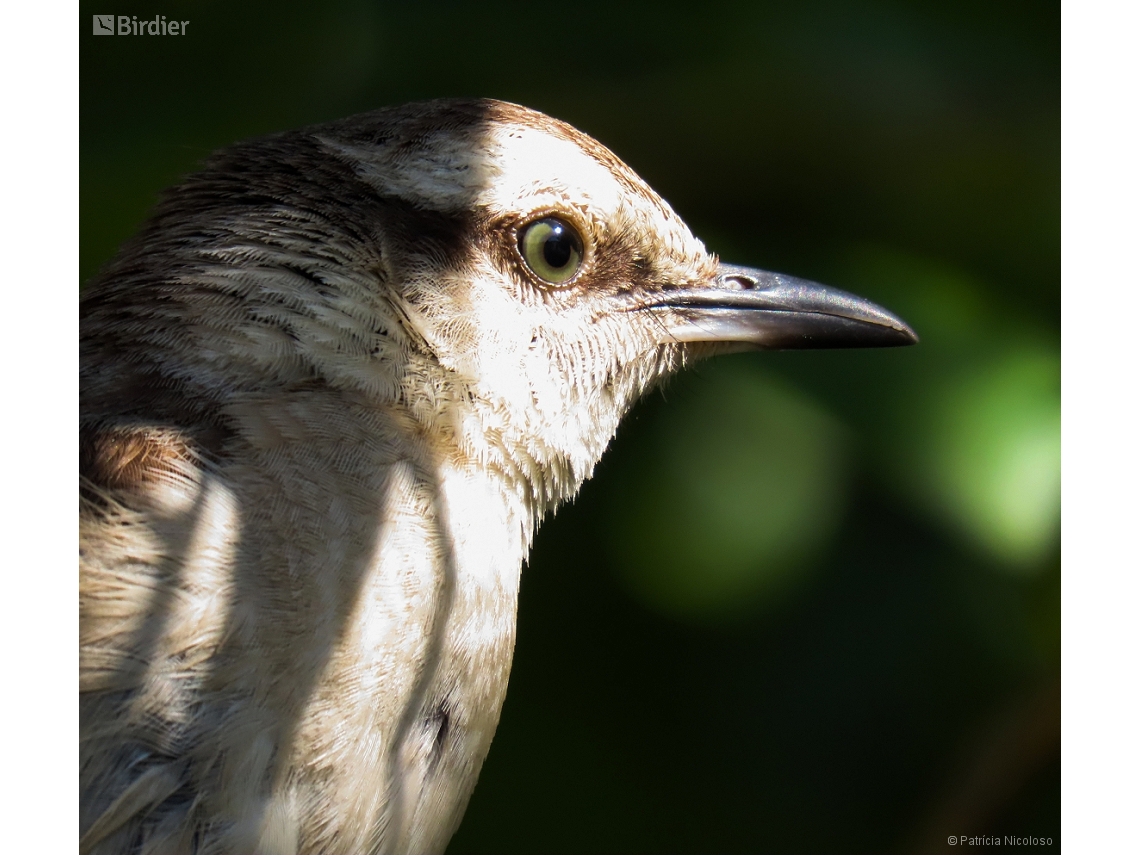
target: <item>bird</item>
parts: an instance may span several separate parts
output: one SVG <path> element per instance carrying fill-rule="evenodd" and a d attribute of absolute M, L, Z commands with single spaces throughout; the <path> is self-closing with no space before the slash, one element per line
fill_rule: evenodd
<path fill-rule="evenodd" d="M 706 357 L 739 350 L 903 346 L 918 340 L 905 321 L 865 299 L 797 277 L 723 263 L 700 242 L 668 204 L 607 148 L 568 124 L 521 106 L 489 99 L 447 99 L 397 106 L 235 144 L 208 157 L 199 170 L 164 194 L 141 229 L 88 284 L 80 297 L 79 542 L 80 852 L 95 855 L 170 853 L 443 853 L 461 819 L 498 724 L 513 656 L 520 572 L 538 524 L 588 479 L 630 407 L 671 374 Z"/>

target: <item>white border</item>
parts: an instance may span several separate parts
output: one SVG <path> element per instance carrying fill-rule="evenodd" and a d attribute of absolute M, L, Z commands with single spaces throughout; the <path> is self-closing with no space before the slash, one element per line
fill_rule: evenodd
<path fill-rule="evenodd" d="M 78 58 L 79 18 L 77 5 L 22 3 L 6 6 L 0 29 L 0 64 L 4 190 L 0 210 L 3 238 L 2 299 L 0 440 L 6 476 L 0 484 L 2 532 L 0 648 L 3 652 L 0 733 L 4 734 L 3 849 L 9 852 L 73 852 L 78 836 L 77 756 L 78 704 L 75 688 L 78 644 L 75 553 L 78 543 L 74 486 L 77 461 L 78 365 Z"/>
<path fill-rule="evenodd" d="M 1140 345 L 1140 267 L 1136 258 L 1140 230 L 1140 98 L 1136 41 L 1140 28 L 1140 6 L 1118 2 L 1069 0 L 1062 7 L 1062 412 L 1063 718 L 1062 839 L 1071 852 L 1121 852 L 1137 846 L 1136 806 L 1140 803 L 1140 670 L 1137 626 L 1140 621 L 1140 570 L 1135 532 L 1140 522 L 1140 378 L 1137 374 L 1137 350 Z"/>

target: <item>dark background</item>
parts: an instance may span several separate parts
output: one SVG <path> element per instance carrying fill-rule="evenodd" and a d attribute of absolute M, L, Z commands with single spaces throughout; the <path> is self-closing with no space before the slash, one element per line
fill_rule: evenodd
<path fill-rule="evenodd" d="M 726 259 L 815 279 L 869 296 L 907 318 L 923 341 L 911 350 L 753 354 L 723 358 L 684 375 L 637 407 L 582 495 L 543 526 L 523 577 L 515 667 L 498 735 L 451 853 L 980 851 L 983 847 L 946 845 L 950 834 L 1051 837 L 1044 851 L 1060 850 L 1060 5 L 982 2 L 614 3 L 165 2 L 118 3 L 81 5 L 81 282 L 91 276 L 138 226 L 157 196 L 219 145 L 411 99 L 466 95 L 511 99 L 567 120 L 609 146 L 667 198 L 708 246 Z M 191 21 L 185 37 L 93 37 L 90 16 L 111 13 Z"/>

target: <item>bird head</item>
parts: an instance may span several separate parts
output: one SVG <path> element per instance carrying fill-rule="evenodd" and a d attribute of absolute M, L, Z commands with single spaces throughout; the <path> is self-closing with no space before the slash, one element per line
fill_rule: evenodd
<path fill-rule="evenodd" d="M 590 473 L 632 403 L 659 380 L 693 359 L 730 349 L 905 345 L 917 340 L 904 322 L 865 300 L 804 280 L 720 263 L 655 192 L 605 147 L 571 126 L 529 109 L 496 101 L 437 101 L 383 110 L 243 144 L 220 153 L 162 204 L 128 260 L 160 248 L 183 258 L 179 274 L 187 286 L 171 298 L 179 305 L 198 304 L 192 322 L 214 329 L 196 375 L 220 369 L 231 386 L 239 375 L 286 384 L 313 377 L 358 391 L 378 406 L 398 405 L 429 444 L 455 464 L 499 471 L 528 495 L 536 515 L 573 494 Z M 168 336 L 193 335 L 172 325 Z"/>

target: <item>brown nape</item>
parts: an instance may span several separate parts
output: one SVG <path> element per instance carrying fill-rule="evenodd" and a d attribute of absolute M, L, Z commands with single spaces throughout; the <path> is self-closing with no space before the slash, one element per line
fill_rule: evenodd
<path fill-rule="evenodd" d="M 165 478 L 177 477 L 185 469 L 185 465 L 199 460 L 201 456 L 196 445 L 177 429 L 145 426 L 99 428 L 84 425 L 80 430 L 79 453 L 80 478 L 105 491 L 126 492 L 136 491 Z"/>
<path fill-rule="evenodd" d="M 193 387 L 185 381 L 165 378 L 155 369 L 131 364 L 130 358 L 139 345 L 117 349 L 90 343 L 81 348 L 81 358 L 87 358 L 80 377 L 79 465 L 80 483 L 104 492 L 132 492 L 185 473 L 189 467 L 222 460 L 234 437 L 234 427 L 222 411 L 221 404 L 202 389 Z M 113 325 L 105 325 L 103 332 L 113 329 Z"/>

